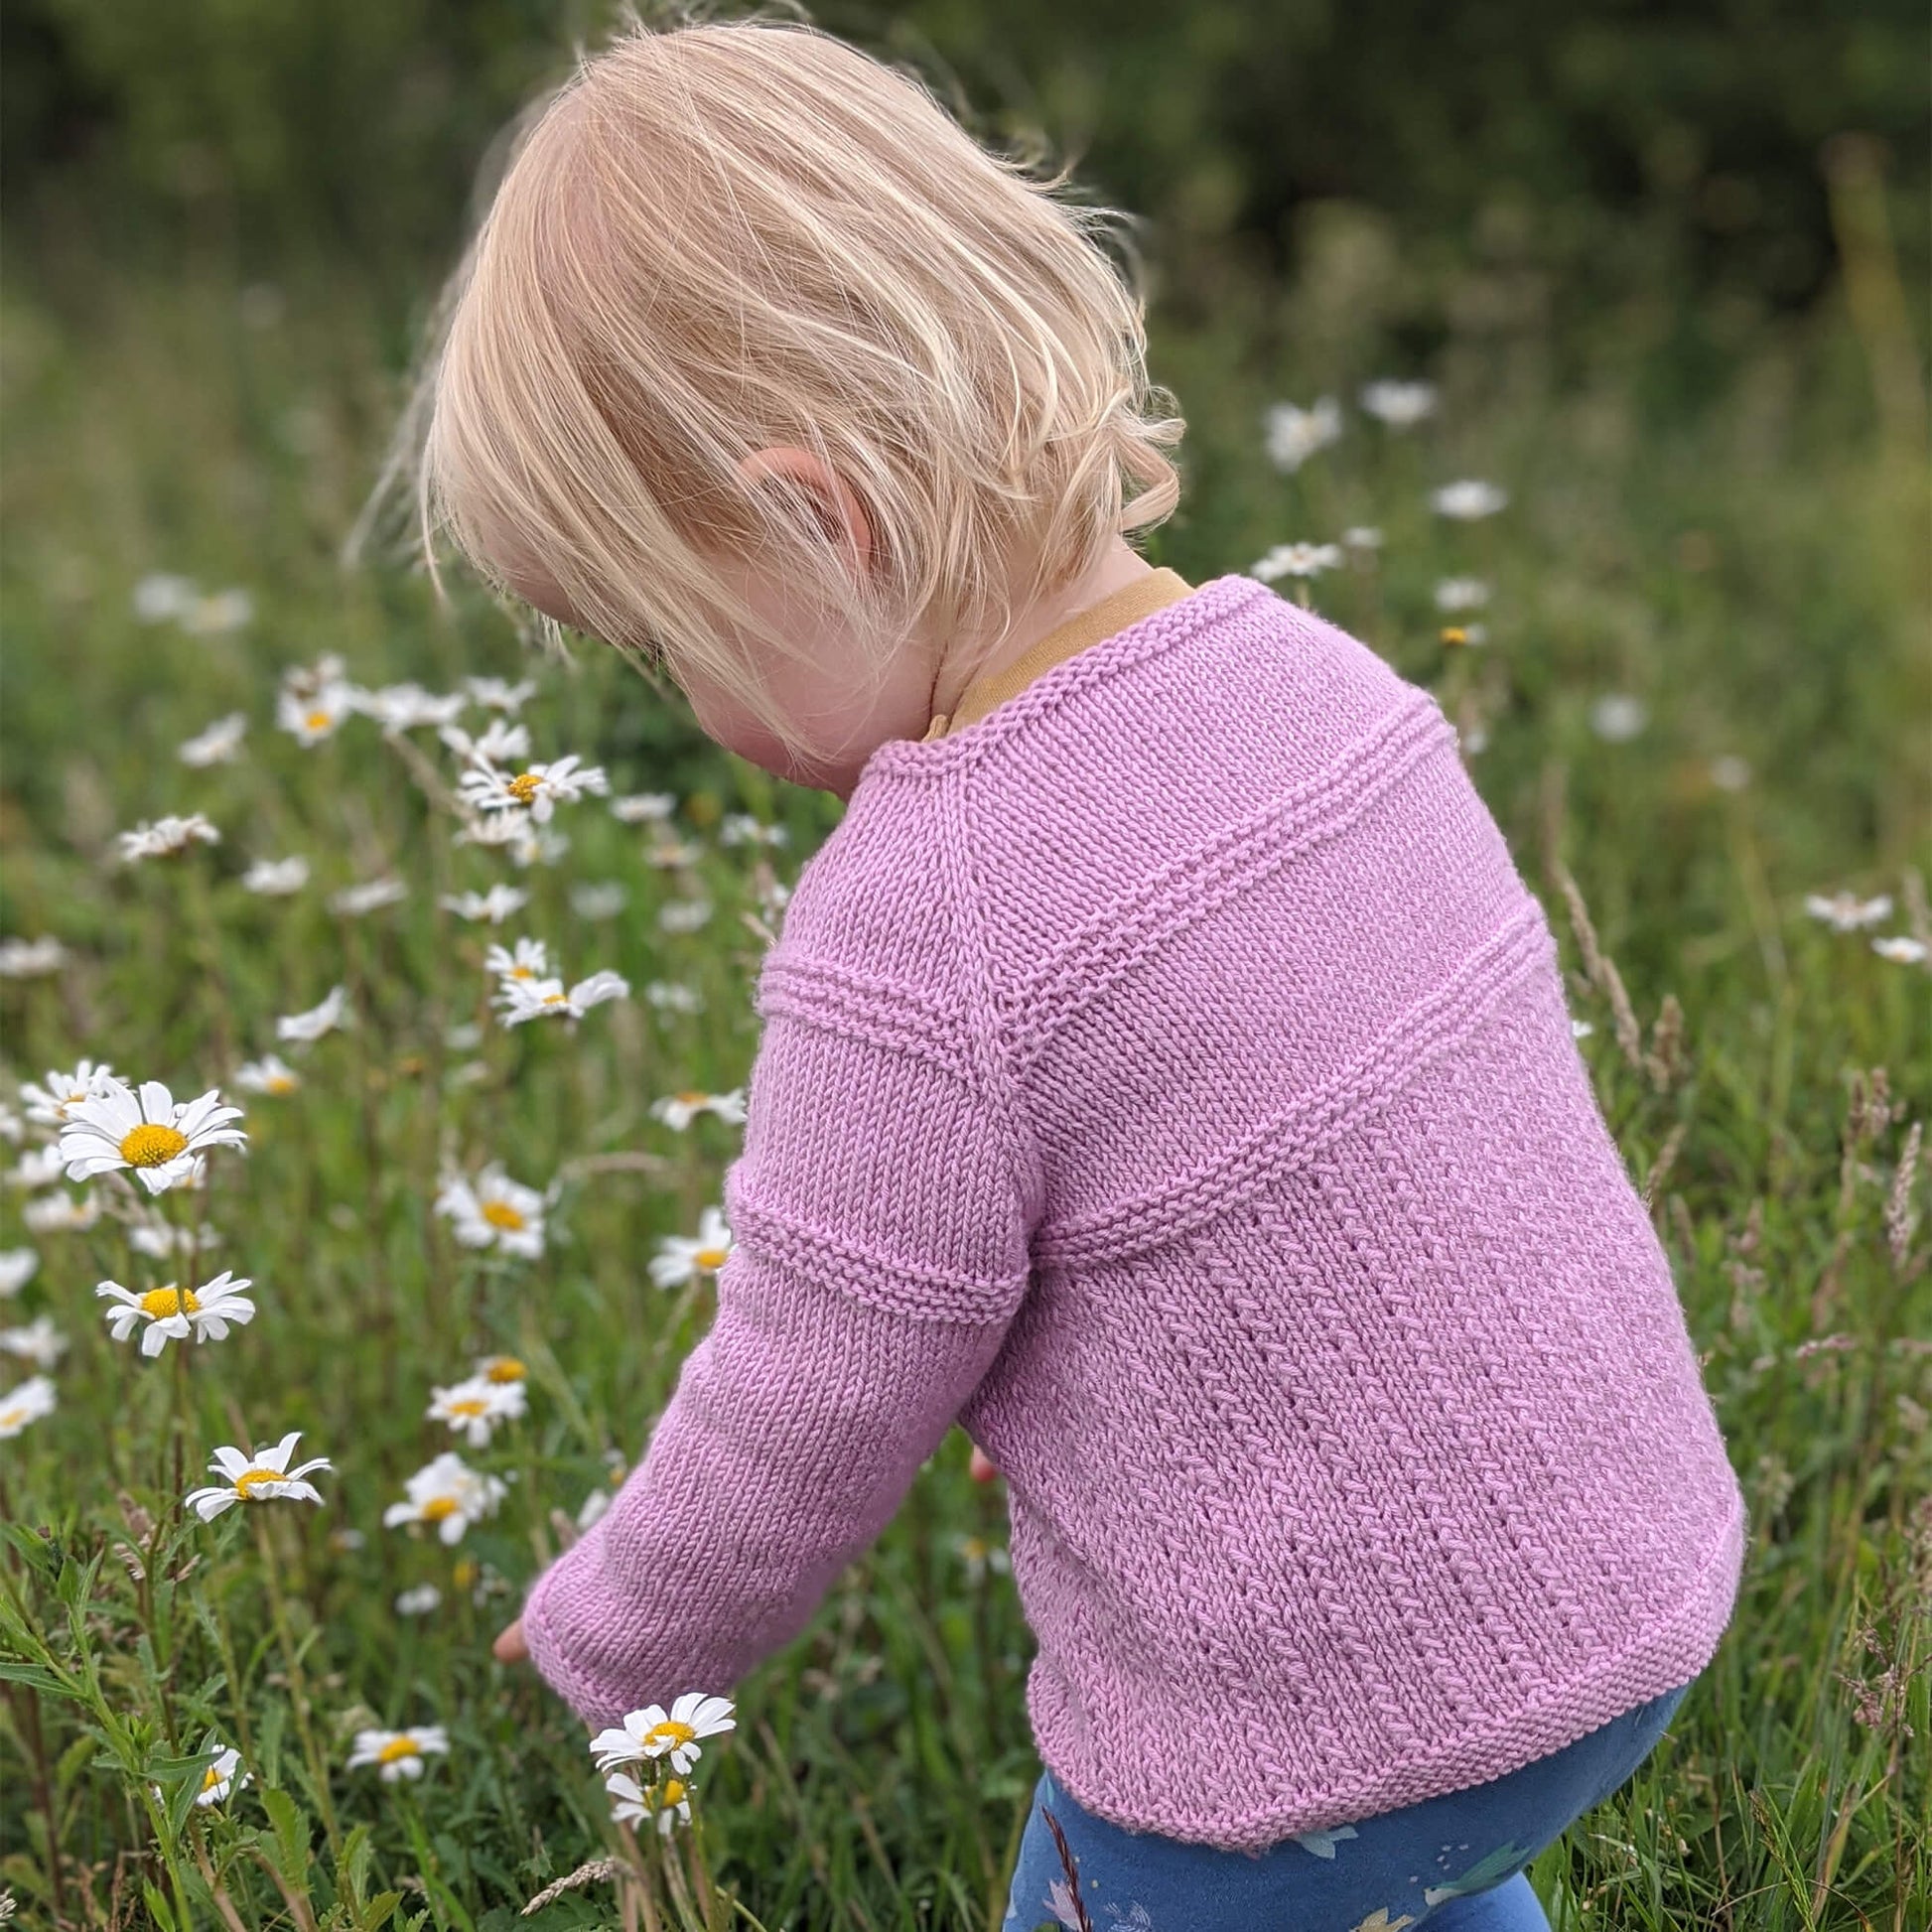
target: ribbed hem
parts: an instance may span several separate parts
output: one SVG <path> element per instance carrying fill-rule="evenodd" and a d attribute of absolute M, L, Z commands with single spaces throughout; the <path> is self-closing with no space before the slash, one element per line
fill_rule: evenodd
<path fill-rule="evenodd" d="M 1531 1706 L 1462 1735 L 1429 1755 L 1404 1758 L 1370 1779 L 1335 1786 L 1276 1805 L 1231 1814 L 1172 1801 L 1191 1795 L 1175 1788 L 1171 1766 L 1154 1765 L 1127 1786 L 1155 1802 L 1118 1804 L 1062 1758 L 1054 1732 L 1054 1714 L 1034 1708 L 1038 1700 L 1030 1679 L 1029 1703 L 1038 1754 L 1055 1779 L 1087 1812 L 1122 1828 L 1229 1851 L 1258 1852 L 1300 1834 L 1356 1822 L 1507 1775 L 1559 1750 L 1645 1701 L 1692 1681 L 1711 1662 L 1733 1610 L 1742 1567 L 1745 1516 L 1741 1492 L 1736 1492 L 1724 1528 L 1689 1590 L 1671 1612 L 1583 1676 L 1554 1687 Z"/>
<path fill-rule="evenodd" d="M 594 1728 L 622 1721 L 621 1700 L 611 1700 L 569 1663 L 552 1624 L 547 1604 L 548 1588 L 558 1577 L 560 1567 L 554 1564 L 538 1578 L 528 1593 L 521 1613 L 524 1639 L 531 1664 L 547 1685 L 570 1706 L 580 1720 Z"/>

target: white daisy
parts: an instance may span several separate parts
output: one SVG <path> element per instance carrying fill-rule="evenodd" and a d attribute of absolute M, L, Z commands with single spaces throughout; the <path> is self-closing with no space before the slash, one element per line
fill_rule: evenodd
<path fill-rule="evenodd" d="M 759 844 L 772 847 L 783 847 L 788 841 L 788 827 L 778 823 L 766 823 L 748 813 L 727 813 L 722 818 L 719 829 L 721 843 L 728 846 L 746 843 Z"/>
<path fill-rule="evenodd" d="M 580 1533 L 589 1530 L 610 1508 L 613 1500 L 612 1491 L 607 1487 L 601 1487 L 591 1491 L 575 1517 L 575 1524 Z"/>
<path fill-rule="evenodd" d="M 649 1004 L 658 1011 L 694 1015 L 704 1010 L 703 996 L 698 990 L 684 983 L 655 980 L 645 984 L 644 995 Z"/>
<path fill-rule="evenodd" d="M 1398 429 L 1412 427 L 1434 413 L 1439 400 L 1436 386 L 1426 381 L 1409 381 L 1382 379 L 1367 383 L 1360 392 L 1359 401 L 1363 410 L 1389 427 Z"/>
<path fill-rule="evenodd" d="M 185 630 L 194 635 L 220 634 L 244 627 L 252 619 L 254 610 L 252 598 L 242 589 L 229 589 L 208 596 L 192 599 L 186 608 L 179 612 L 177 620 Z"/>
<path fill-rule="evenodd" d="M 722 1267 L 732 1251 L 733 1239 L 721 1209 L 713 1204 L 702 1211 L 697 1239 L 669 1235 L 658 1240 L 657 1252 L 648 1265 L 651 1278 L 658 1287 L 668 1288 L 684 1285 L 700 1273 L 714 1273 Z"/>
<path fill-rule="evenodd" d="M 1380 548 L 1384 541 L 1383 532 L 1376 526 L 1350 526 L 1342 531 L 1340 541 L 1345 549 L 1355 551 L 1372 551 Z"/>
<path fill-rule="evenodd" d="M 1572 1019 L 1571 1024 L 1573 1038 L 1580 1039 L 1591 1036 L 1595 1031 L 1593 1023 L 1586 1020 Z"/>
<path fill-rule="evenodd" d="M 485 894 L 469 893 L 442 897 L 441 905 L 466 920 L 499 925 L 527 904 L 529 897 L 527 891 L 499 883 L 490 887 Z"/>
<path fill-rule="evenodd" d="M 661 834 L 645 849 L 643 856 L 646 863 L 656 869 L 663 870 L 685 869 L 696 865 L 703 855 L 703 848 L 694 841 L 680 842 Z"/>
<path fill-rule="evenodd" d="M 1342 419 L 1339 404 L 1333 396 L 1323 396 L 1307 411 L 1287 401 L 1270 406 L 1265 417 L 1266 452 L 1271 462 L 1281 471 L 1292 474 L 1300 470 L 1308 458 L 1337 441 L 1342 433 Z"/>
<path fill-rule="evenodd" d="M 477 1358 L 474 1364 L 475 1375 L 493 1384 L 521 1383 L 527 1379 L 527 1367 L 518 1357 L 494 1354 Z"/>
<path fill-rule="evenodd" d="M 241 882 L 245 890 L 258 895 L 274 897 L 294 895 L 307 884 L 310 874 L 309 861 L 300 855 L 294 855 L 282 860 L 263 860 L 254 862 L 245 873 Z"/>
<path fill-rule="evenodd" d="M 17 1146 L 25 1140 L 25 1124 L 19 1115 L 9 1106 L 0 1101 L 0 1139 Z"/>
<path fill-rule="evenodd" d="M 1452 578 L 1438 581 L 1434 594 L 1438 609 L 1448 614 L 1480 608 L 1486 605 L 1491 595 L 1490 586 L 1482 580 L 1470 578 Z"/>
<path fill-rule="evenodd" d="M 411 1524 L 436 1524 L 441 1542 L 452 1546 L 461 1540 L 470 1524 L 493 1515 L 507 1491 L 500 1478 L 471 1469 L 455 1451 L 445 1451 L 406 1480 L 406 1500 L 386 1508 L 382 1519 L 385 1528 Z"/>
<path fill-rule="evenodd" d="M 300 1014 L 279 1018 L 277 1022 L 277 1038 L 285 1041 L 310 1042 L 320 1038 L 329 1033 L 345 1027 L 350 1023 L 346 1007 L 347 994 L 345 986 L 337 985 L 316 1008 Z"/>
<path fill-rule="evenodd" d="M 549 956 L 545 942 L 532 938 L 518 938 L 508 950 L 500 944 L 492 944 L 485 953 L 484 967 L 500 981 L 533 984 L 549 974 Z"/>
<path fill-rule="evenodd" d="M 229 1124 L 242 1118 L 242 1109 L 222 1105 L 218 1090 L 211 1089 L 192 1101 L 177 1105 L 167 1085 L 152 1081 L 140 1083 L 138 1093 L 112 1077 L 105 1077 L 91 1096 L 73 1106 L 59 1143 L 69 1180 L 85 1180 L 110 1172 L 130 1170 L 153 1194 L 190 1179 L 198 1155 L 218 1146 L 246 1147 L 246 1132 Z"/>
<path fill-rule="evenodd" d="M 0 1396 L 0 1441 L 17 1437 L 32 1423 L 53 1412 L 58 1403 L 55 1384 L 45 1375 L 36 1375 Z"/>
<path fill-rule="evenodd" d="M 47 976 L 61 969 L 67 958 L 66 948 L 58 938 L 49 935 L 30 940 L 10 938 L 0 942 L 0 978 L 21 979 Z"/>
<path fill-rule="evenodd" d="M 355 708 L 377 722 L 386 733 L 397 733 L 427 725 L 440 728 L 452 725 L 468 702 L 462 694 L 436 695 L 413 683 L 403 683 L 358 694 Z"/>
<path fill-rule="evenodd" d="M 141 1218 L 130 1223 L 127 1229 L 128 1240 L 135 1250 L 153 1259 L 165 1261 L 177 1255 L 203 1256 L 219 1244 L 220 1237 L 214 1227 L 205 1221 L 196 1226 L 177 1226 L 155 1213 L 143 1211 Z"/>
<path fill-rule="evenodd" d="M 204 1772 L 202 1782 L 195 1799 L 196 1806 L 205 1808 L 223 1803 L 233 1790 L 244 1787 L 253 1781 L 251 1772 L 239 1771 L 240 1753 L 235 1747 L 228 1747 L 221 1750 Z"/>
<path fill-rule="evenodd" d="M 194 580 L 172 573 L 153 573 L 140 580 L 134 588 L 132 606 L 135 615 L 141 622 L 152 623 L 178 619 L 191 605 L 199 594 Z"/>
<path fill-rule="evenodd" d="M 533 679 L 511 683 L 496 677 L 468 676 L 463 681 L 471 700 L 479 706 L 514 716 L 537 688 Z"/>
<path fill-rule="evenodd" d="M 1805 909 L 1811 916 L 1829 924 L 1838 932 L 1849 932 L 1879 923 L 1891 915 L 1893 904 L 1891 897 L 1882 895 L 1863 900 L 1847 891 L 1831 896 L 1811 895 L 1806 897 Z"/>
<path fill-rule="evenodd" d="M 475 764 L 459 781 L 459 796 L 474 810 L 488 812 L 514 808 L 526 809 L 538 825 L 548 822 L 558 803 L 573 803 L 587 794 L 607 794 L 610 788 L 602 766 L 584 766 L 575 754 L 553 761 L 532 763 L 514 774 L 490 764 Z"/>
<path fill-rule="evenodd" d="M 392 1783 L 402 1778 L 418 1779 L 422 1776 L 426 1755 L 450 1753 L 447 1730 L 443 1726 L 421 1726 L 403 1730 L 363 1729 L 355 1732 L 346 1768 L 376 1767 L 382 1781 Z"/>
<path fill-rule="evenodd" d="M 661 1784 L 647 1789 L 626 1773 L 616 1772 L 605 1779 L 606 1787 L 616 1801 L 612 1811 L 613 1823 L 638 1825 L 654 1817 L 661 1836 L 668 1837 L 680 1821 L 688 1825 L 691 1816 L 688 1790 L 683 1781 L 675 1777 L 666 1778 Z"/>
<path fill-rule="evenodd" d="M 741 1086 L 726 1093 L 716 1094 L 700 1090 L 683 1090 L 652 1102 L 650 1115 L 679 1131 L 684 1131 L 699 1112 L 708 1112 L 729 1123 L 743 1125 L 746 1119 L 745 1089 Z"/>
<path fill-rule="evenodd" d="M 1870 943 L 1873 953 L 1891 962 L 1901 964 L 1924 964 L 1928 957 L 1928 949 L 1925 943 L 1912 936 L 1900 934 L 1873 938 Z"/>
<path fill-rule="evenodd" d="M 621 1765 L 668 1757 L 673 1770 L 683 1777 L 702 1753 L 698 1740 L 735 1729 L 734 1705 L 730 1699 L 689 1691 L 676 1699 L 669 1713 L 657 1704 L 626 1714 L 621 1726 L 603 1729 L 589 1743 L 600 1773 L 608 1773 Z"/>
<path fill-rule="evenodd" d="M 1331 1861 L 1336 1857 L 1335 1847 L 1337 1843 L 1358 1838 L 1358 1831 L 1353 1825 L 1345 1825 L 1294 1835 L 1295 1841 L 1316 1858 Z"/>
<path fill-rule="evenodd" d="M 645 793 L 614 797 L 609 808 L 613 816 L 623 822 L 632 824 L 665 820 L 676 807 L 676 796 L 671 793 Z"/>
<path fill-rule="evenodd" d="M 455 724 L 445 725 L 438 734 L 442 742 L 468 763 L 495 765 L 526 759 L 530 754 L 531 742 L 527 727 L 504 718 L 491 719 L 481 735 L 473 736 Z"/>
<path fill-rule="evenodd" d="M 453 1432 L 462 1433 L 469 1447 L 480 1449 L 487 1447 L 498 1424 L 522 1419 L 527 1410 L 527 1386 L 521 1381 L 498 1383 L 475 1376 L 450 1387 L 433 1387 L 433 1399 L 425 1413 L 430 1419 L 445 1422 Z"/>
<path fill-rule="evenodd" d="M 710 920 L 714 907 L 710 901 L 701 898 L 665 900 L 659 907 L 658 922 L 662 929 L 671 932 L 688 932 L 697 930 Z"/>
<path fill-rule="evenodd" d="M 143 821 L 132 830 L 118 834 L 121 859 L 130 863 L 144 859 L 178 856 L 197 843 L 214 844 L 220 841 L 220 833 L 202 813 L 183 816 L 167 815 L 150 823 Z"/>
<path fill-rule="evenodd" d="M 296 1091 L 301 1085 L 300 1075 L 276 1054 L 268 1053 L 258 1060 L 242 1063 L 235 1071 L 235 1082 L 245 1090 L 273 1096 L 285 1096 Z"/>
<path fill-rule="evenodd" d="M 400 880 L 390 876 L 346 887 L 333 895 L 329 901 L 331 909 L 344 916 L 360 916 L 402 900 L 408 896 L 408 887 Z"/>
<path fill-rule="evenodd" d="M 51 1145 L 26 1151 L 5 1177 L 11 1184 L 27 1189 L 36 1189 L 52 1185 L 62 1177 L 65 1165 L 58 1148 Z"/>
<path fill-rule="evenodd" d="M 1337 567 L 1343 560 L 1339 545 L 1294 542 L 1276 545 L 1250 568 L 1250 574 L 1264 582 L 1274 582 L 1285 576 L 1300 579 L 1310 579 L 1323 571 Z"/>
<path fill-rule="evenodd" d="M 628 996 L 628 984 L 619 975 L 608 970 L 596 973 L 566 989 L 561 979 L 548 978 L 533 982 L 504 980 L 498 998 L 504 1026 L 513 1026 L 544 1017 L 581 1018 L 591 1007 Z"/>
<path fill-rule="evenodd" d="M 112 1077 L 112 1068 L 106 1063 L 82 1059 L 71 1071 L 48 1070 L 44 1086 L 22 1083 L 18 1092 L 29 1119 L 41 1126 L 58 1129 L 66 1125 L 73 1108 L 86 1099 L 100 1080 Z"/>
<path fill-rule="evenodd" d="M 278 695 L 277 722 L 280 729 L 293 735 L 301 746 L 313 746 L 333 736 L 356 710 L 359 693 L 351 685 L 331 681 L 308 690 L 287 686 Z"/>
<path fill-rule="evenodd" d="M 329 1469 L 333 1466 L 326 1458 L 313 1458 L 292 1468 L 288 1460 L 301 1437 L 300 1431 L 289 1433 L 275 1446 L 258 1449 L 251 1454 L 232 1447 L 217 1448 L 207 1466 L 224 1481 L 189 1492 L 184 1501 L 205 1521 L 210 1521 L 235 1504 L 283 1498 L 323 1503 L 321 1493 L 305 1478 L 313 1471 Z"/>
<path fill-rule="evenodd" d="M 92 1195 L 78 1196 L 69 1193 L 52 1193 L 30 1201 L 22 1207 L 22 1219 L 29 1232 L 37 1234 L 87 1231 L 96 1224 L 100 1215 L 100 1204 Z"/>
<path fill-rule="evenodd" d="M 217 720 L 179 747 L 178 756 L 181 761 L 193 767 L 207 767 L 232 760 L 238 752 L 246 732 L 247 720 L 244 713 L 231 713 Z"/>
<path fill-rule="evenodd" d="M 458 1174 L 445 1177 L 434 1204 L 434 1211 L 452 1220 L 454 1237 L 464 1246 L 481 1249 L 490 1248 L 532 1259 L 543 1253 L 545 1194 L 509 1179 L 499 1164 L 490 1164 L 481 1172 L 474 1182 Z"/>
<path fill-rule="evenodd" d="M 442 1590 L 435 1584 L 427 1583 L 400 1592 L 393 1601 L 396 1613 L 404 1616 L 419 1616 L 433 1612 L 442 1602 Z"/>
<path fill-rule="evenodd" d="M 571 887 L 569 896 L 572 908 L 580 917 L 591 920 L 601 920 L 614 917 L 622 911 L 628 899 L 627 889 L 619 881 L 582 882 Z"/>
<path fill-rule="evenodd" d="M 1648 723 L 1648 711 L 1642 700 L 1627 694 L 1610 694 L 1598 699 L 1592 706 L 1589 715 L 1591 731 L 1607 743 L 1626 743 L 1640 735 Z"/>
<path fill-rule="evenodd" d="M 104 1314 L 115 1340 L 125 1342 L 138 1324 L 147 1322 L 140 1349 L 144 1356 L 159 1357 L 170 1338 L 186 1341 L 192 1335 L 199 1341 L 226 1339 L 230 1326 L 247 1324 L 256 1313 L 254 1302 L 241 1292 L 252 1286 L 250 1279 L 235 1280 L 226 1270 L 198 1289 L 183 1290 L 173 1283 L 138 1295 L 109 1280 L 97 1284 L 96 1296 L 116 1303 Z"/>
<path fill-rule="evenodd" d="M 1507 491 L 1498 486 L 1478 480 L 1459 480 L 1432 492 L 1431 503 L 1436 512 L 1452 520 L 1477 520 L 1493 514 L 1505 507 L 1509 499 Z"/>
<path fill-rule="evenodd" d="M 69 1347 L 69 1342 L 46 1313 L 26 1325 L 0 1329 L 0 1351 L 34 1363 L 39 1368 L 52 1370 Z"/>
<path fill-rule="evenodd" d="M 512 848 L 532 835 L 533 823 L 527 810 L 515 809 L 467 818 L 454 837 L 456 843 L 495 848 Z"/>
<path fill-rule="evenodd" d="M 0 1251 L 0 1300 L 11 1299 L 19 1295 L 38 1270 L 39 1258 L 37 1251 L 30 1247 Z"/>

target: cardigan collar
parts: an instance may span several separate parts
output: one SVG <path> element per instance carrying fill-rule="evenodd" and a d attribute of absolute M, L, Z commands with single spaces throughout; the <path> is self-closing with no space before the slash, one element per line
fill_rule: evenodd
<path fill-rule="evenodd" d="M 1092 644 L 1112 636 L 1151 614 L 1192 594 L 1193 587 L 1170 568 L 1157 567 L 1053 627 L 1011 664 L 973 680 L 951 713 L 935 714 L 920 742 L 936 740 L 974 723 L 1056 664 Z"/>

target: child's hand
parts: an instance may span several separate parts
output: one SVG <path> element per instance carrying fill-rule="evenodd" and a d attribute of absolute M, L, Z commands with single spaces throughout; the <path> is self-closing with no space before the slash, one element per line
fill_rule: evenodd
<path fill-rule="evenodd" d="M 969 1472 L 974 1480 L 984 1482 L 992 1479 L 999 1474 L 998 1468 L 976 1444 L 972 1444 Z"/>
<path fill-rule="evenodd" d="M 492 1653 L 497 1660 L 506 1663 L 516 1663 L 528 1660 L 528 1652 L 523 1636 L 520 1616 L 496 1636 L 492 1646 Z"/>

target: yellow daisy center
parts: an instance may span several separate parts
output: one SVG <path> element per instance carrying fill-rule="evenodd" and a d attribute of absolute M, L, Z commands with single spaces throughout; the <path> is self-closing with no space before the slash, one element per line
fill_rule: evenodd
<path fill-rule="evenodd" d="M 119 1143 L 118 1153 L 130 1167 L 143 1169 L 163 1166 L 185 1152 L 189 1146 L 188 1138 L 173 1126 L 154 1123 L 142 1123 L 128 1132 Z"/>
<path fill-rule="evenodd" d="M 526 1216 L 507 1202 L 498 1198 L 483 1202 L 480 1210 L 483 1219 L 491 1226 L 500 1230 L 513 1232 L 523 1230 L 527 1224 Z"/>
<path fill-rule="evenodd" d="M 1467 628 L 1457 625 L 1444 627 L 1441 633 L 1441 643 L 1449 647 L 1465 645 L 1468 641 Z"/>
<path fill-rule="evenodd" d="M 534 772 L 526 770 L 508 781 L 506 788 L 512 797 L 520 804 L 527 805 L 532 801 L 541 787 L 542 778 Z"/>
<path fill-rule="evenodd" d="M 717 1270 L 729 1256 L 729 1249 L 716 1247 L 698 1249 L 693 1257 L 694 1264 L 702 1269 Z"/>
<path fill-rule="evenodd" d="M 452 1581 L 458 1588 L 469 1588 L 477 1583 L 480 1575 L 479 1566 L 473 1561 L 466 1559 L 456 1563 L 452 1573 Z"/>
<path fill-rule="evenodd" d="M 202 1787 L 204 1792 L 214 1789 L 223 1782 L 222 1775 L 214 1765 L 210 1765 L 206 1771 Z"/>
<path fill-rule="evenodd" d="M 485 1415 L 488 1405 L 483 1399 L 472 1397 L 460 1399 L 449 1404 L 447 1413 L 453 1417 L 473 1418 Z"/>
<path fill-rule="evenodd" d="M 270 1094 L 283 1095 L 295 1091 L 299 1084 L 297 1077 L 291 1073 L 273 1073 L 266 1079 L 265 1088 Z"/>
<path fill-rule="evenodd" d="M 680 1092 L 675 1097 L 678 1101 L 689 1106 L 698 1106 L 708 1099 L 709 1095 L 701 1091 L 692 1090 Z"/>
<path fill-rule="evenodd" d="M 484 1371 L 485 1377 L 489 1382 L 498 1384 L 519 1382 L 526 1378 L 525 1365 L 518 1359 L 510 1357 L 498 1357 L 491 1360 Z"/>
<path fill-rule="evenodd" d="M 674 1777 L 666 1780 L 658 1795 L 658 1804 L 660 1809 L 669 1809 L 675 1807 L 685 1799 L 686 1787 L 682 1782 Z"/>
<path fill-rule="evenodd" d="M 321 731 L 329 728 L 333 721 L 333 713 L 323 709 L 315 709 L 306 714 L 305 723 L 310 730 Z"/>
<path fill-rule="evenodd" d="M 648 1730 L 641 1741 L 647 1746 L 657 1742 L 668 1749 L 693 1741 L 697 1734 L 690 1725 L 675 1720 L 666 1720 Z"/>
<path fill-rule="evenodd" d="M 423 1520 L 433 1522 L 444 1520 L 456 1512 L 458 1505 L 454 1498 L 447 1496 L 439 1496 L 431 1499 L 423 1505 L 421 1513 Z"/>
<path fill-rule="evenodd" d="M 236 1477 L 233 1485 L 236 1491 L 244 1500 L 251 1499 L 253 1489 L 258 1485 L 283 1481 L 287 1479 L 283 1471 L 265 1466 L 258 1466 L 246 1470 Z"/>
<path fill-rule="evenodd" d="M 561 992 L 554 992 L 545 996 L 541 1004 L 547 1007 L 555 1007 L 567 1005 L 567 995 Z"/>
<path fill-rule="evenodd" d="M 155 1319 L 162 1319 L 185 1313 L 192 1314 L 199 1311 L 201 1305 L 194 1290 L 183 1291 L 173 1284 L 147 1292 L 139 1299 L 142 1311 Z"/>
<path fill-rule="evenodd" d="M 398 1736 L 382 1746 L 377 1755 L 377 1762 L 383 1764 L 395 1763 L 401 1760 L 422 1755 L 420 1747 L 414 1739 L 406 1736 Z"/>
<path fill-rule="evenodd" d="M 12 1429 L 23 1424 L 27 1420 L 26 1405 L 17 1403 L 0 1409 L 0 1428 Z"/>

